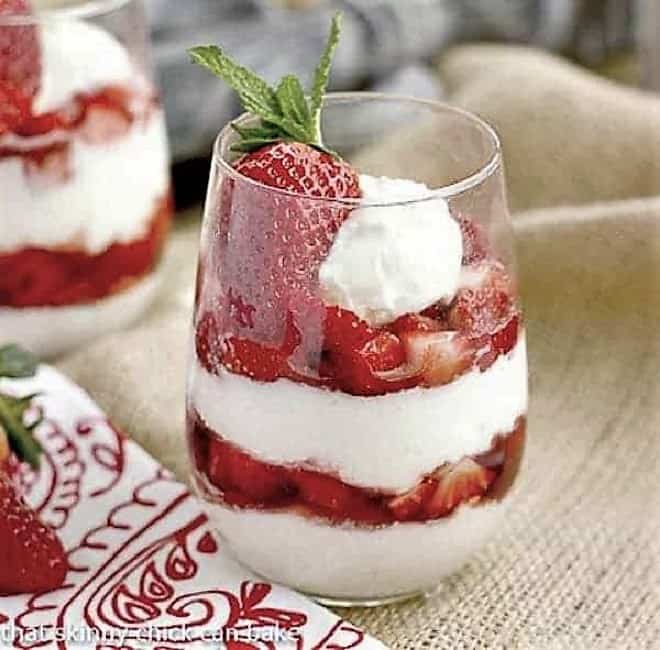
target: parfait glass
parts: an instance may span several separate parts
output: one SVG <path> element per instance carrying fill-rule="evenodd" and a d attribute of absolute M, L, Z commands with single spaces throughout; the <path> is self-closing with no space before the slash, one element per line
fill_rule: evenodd
<path fill-rule="evenodd" d="M 390 602 L 431 590 L 494 536 L 504 521 L 524 446 L 527 405 L 527 365 L 524 326 L 518 292 L 499 141 L 493 130 L 475 116 L 440 103 L 367 93 L 329 94 L 325 105 L 323 129 L 327 144 L 359 170 L 362 199 L 307 198 L 242 177 L 233 167 L 233 129 L 222 130 L 215 145 L 202 233 L 187 398 L 187 432 L 195 485 L 220 536 L 238 559 L 259 574 L 336 605 L 370 605 Z M 392 298 L 389 312 L 363 309 L 374 294 Z M 351 286 L 354 309 L 341 290 Z"/>
<path fill-rule="evenodd" d="M 163 113 L 153 79 L 149 53 L 148 33 L 141 0 L 66 0 L 58 2 L 10 0 L 0 4 L 0 343 L 17 342 L 44 356 L 55 356 L 136 320 L 156 297 L 159 284 L 159 261 L 170 223 L 172 211 L 168 153 Z"/>

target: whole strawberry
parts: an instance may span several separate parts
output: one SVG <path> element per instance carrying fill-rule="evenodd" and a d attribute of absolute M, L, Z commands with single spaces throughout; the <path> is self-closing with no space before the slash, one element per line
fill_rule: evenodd
<path fill-rule="evenodd" d="M 40 521 L 37 514 L 23 500 L 7 474 L 7 463 L 11 451 L 20 459 L 36 467 L 39 461 L 40 447 L 31 433 L 40 420 L 34 417 L 31 425 L 26 424 L 27 413 L 32 406 L 33 395 L 17 397 L 0 392 L 0 595 L 43 592 L 58 588 L 63 584 L 67 570 L 67 562 L 64 548 L 54 532 Z M 36 359 L 14 346 L 0 347 L 0 377 L 21 378 L 34 375 L 37 365 Z"/>
<path fill-rule="evenodd" d="M 190 51 L 193 61 L 209 69 L 235 89 L 250 115 L 232 125 L 237 134 L 237 140 L 230 149 L 241 155 L 233 163 L 235 170 L 255 184 L 225 175 L 217 201 L 218 207 L 213 265 L 218 267 L 220 287 L 211 287 L 213 301 L 223 305 L 221 330 L 227 334 L 225 349 L 236 349 L 237 339 L 247 338 L 271 349 L 280 349 L 293 326 L 299 330 L 301 337 L 299 348 L 289 361 L 295 372 L 306 374 L 320 365 L 318 340 L 322 335 L 325 312 L 318 295 L 318 269 L 330 250 L 336 234 L 349 212 L 346 206 L 331 199 L 358 199 L 361 195 L 357 171 L 326 147 L 321 134 L 321 114 L 333 55 L 339 40 L 341 18 L 338 14 L 333 21 L 329 39 L 317 69 L 309 99 L 296 76 L 286 75 L 275 88 L 250 70 L 241 66 L 215 46 L 196 47 Z"/>
<path fill-rule="evenodd" d="M 58 588 L 63 584 L 68 568 L 65 551 L 60 541 L 52 530 L 40 522 L 36 513 L 18 496 L 12 483 L 6 476 L 0 475 L 0 595 L 28 593 L 38 593 Z"/>

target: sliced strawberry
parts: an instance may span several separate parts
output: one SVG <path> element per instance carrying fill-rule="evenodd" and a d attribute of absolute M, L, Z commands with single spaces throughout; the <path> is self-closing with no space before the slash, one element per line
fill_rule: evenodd
<path fill-rule="evenodd" d="M 448 329 L 448 325 L 447 321 L 449 308 L 447 304 L 441 302 L 434 304 L 420 312 L 421 316 L 429 318 L 437 321 L 442 329 Z"/>
<path fill-rule="evenodd" d="M 427 502 L 425 507 L 427 515 L 432 518 L 442 517 L 448 515 L 460 504 L 466 502 L 472 503 L 484 495 L 497 476 L 496 472 L 480 465 L 471 458 L 465 458 L 457 463 L 438 470 L 434 476 L 437 485 L 434 493 Z"/>
<path fill-rule="evenodd" d="M 62 184 L 70 178 L 72 173 L 71 166 L 70 143 L 64 142 L 32 151 L 30 156 L 25 158 L 23 164 L 26 175 L 32 183 L 44 187 Z"/>
<path fill-rule="evenodd" d="M 337 306 L 332 306 L 325 309 L 324 338 L 324 348 L 334 352 L 355 351 L 361 350 L 367 343 L 377 336 L 377 331 L 370 327 L 368 323 L 360 318 L 353 312 Z"/>
<path fill-rule="evenodd" d="M 30 100 L 25 94 L 9 83 L 0 79 L 0 135 L 6 132 L 15 130 L 27 117 L 30 112 Z M 2 29 L 0 26 L 0 36 Z M 2 53 L 0 51 L 0 58 Z"/>
<path fill-rule="evenodd" d="M 447 329 L 437 319 L 429 315 L 407 314 L 400 317 L 387 327 L 397 335 L 402 336 L 409 334 L 423 332 L 439 332 Z"/>
<path fill-rule="evenodd" d="M 344 512 L 350 509 L 352 501 L 355 497 L 355 489 L 328 475 L 312 471 L 300 469 L 296 471 L 294 478 L 300 497 L 309 504 L 337 512 Z"/>
<path fill-rule="evenodd" d="M 488 240 L 481 226 L 473 220 L 464 215 L 460 215 L 457 219 L 460 226 L 463 240 L 463 265 L 468 266 L 484 260 L 487 256 L 488 252 Z"/>
<path fill-rule="evenodd" d="M 370 340 L 363 346 L 359 352 L 374 372 L 378 372 L 389 371 L 402 365 L 405 361 L 405 355 L 403 346 L 399 338 L 391 332 L 382 332 Z"/>
<path fill-rule="evenodd" d="M 430 478 L 426 478 L 411 490 L 403 494 L 390 499 L 387 506 L 392 511 L 395 521 L 408 521 L 416 519 L 423 514 L 425 504 L 433 495 L 437 487 L 437 483 Z"/>
<path fill-rule="evenodd" d="M 409 368 L 421 378 L 421 383 L 430 387 L 442 385 L 449 383 L 469 369 L 474 364 L 474 350 L 467 339 L 455 332 L 444 331 L 436 332 L 427 332 L 419 331 L 401 335 L 405 347 Z"/>
<path fill-rule="evenodd" d="M 448 321 L 451 328 L 459 331 L 469 338 L 475 339 L 485 335 L 491 335 L 495 333 L 510 320 L 514 309 L 514 302 L 513 291 L 509 277 L 501 264 L 497 263 L 482 263 L 475 267 L 471 267 L 464 275 L 467 285 L 460 289 L 455 298 L 449 312 Z"/>
<path fill-rule="evenodd" d="M 102 144 L 113 140 L 126 134 L 129 130 L 134 119 L 134 115 L 130 109 L 131 95 L 127 89 L 117 86 L 110 86 L 100 92 L 90 96 L 84 96 L 79 99 L 79 104 L 83 107 L 79 119 L 79 131 L 83 140 L 91 144 Z"/>
<path fill-rule="evenodd" d="M 302 469 L 294 470 L 293 479 L 298 491 L 298 498 L 314 511 L 319 512 L 335 521 L 351 520 L 366 523 L 383 523 L 387 520 L 382 510 L 378 506 L 377 501 L 371 498 L 365 490 L 349 485 L 330 475 Z"/>
<path fill-rule="evenodd" d="M 52 530 L 39 521 L 37 516 L 16 493 L 14 488 L 6 477 L 0 476 L 0 549 L 2 549 L 2 561 L 0 565 L 0 595 L 46 592 L 61 587 L 65 580 L 68 567 L 65 551 L 60 541 Z"/>
<path fill-rule="evenodd" d="M 323 342 L 324 354 L 320 369 L 321 375 L 329 377 L 332 382 L 343 391 L 358 395 L 377 395 L 410 386 L 408 382 L 396 384 L 380 377 L 379 373 L 392 371 L 403 364 L 405 360 L 403 345 L 397 336 L 391 332 L 375 330 L 352 312 L 338 307 L 326 308 L 326 317 Z"/>
<path fill-rule="evenodd" d="M 287 490 L 287 477 L 283 468 L 258 461 L 231 444 L 213 437 L 209 444 L 208 475 L 212 483 L 224 491 L 229 493 L 236 491 L 253 500 L 261 503 L 265 503 L 284 496 Z"/>
<path fill-rule="evenodd" d="M 506 354 L 514 348 L 517 342 L 519 334 L 519 328 L 520 324 L 518 316 L 514 316 L 505 327 L 492 336 L 492 345 L 494 350 L 499 354 Z"/>
<path fill-rule="evenodd" d="M 290 316 L 287 323 L 284 339 L 279 346 L 275 347 L 260 344 L 250 339 L 232 336 L 225 340 L 222 347 L 222 362 L 226 368 L 237 374 L 242 374 L 261 381 L 274 381 L 281 377 L 288 377 L 294 374 L 289 365 L 289 359 L 300 342 L 300 335 Z"/>
<path fill-rule="evenodd" d="M 31 15 L 32 11 L 28 0 L 0 0 L 0 82 L 7 83 L 31 100 L 37 93 L 40 83 L 41 72 L 39 36 L 36 25 L 3 22 L 2 18 L 19 18 Z"/>

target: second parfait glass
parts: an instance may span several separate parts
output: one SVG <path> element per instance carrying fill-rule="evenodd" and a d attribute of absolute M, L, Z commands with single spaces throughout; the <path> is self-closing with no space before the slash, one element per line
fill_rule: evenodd
<path fill-rule="evenodd" d="M 141 0 L 71 0 L 57 4 L 23 0 L 0 4 L 0 343 L 17 342 L 42 355 L 55 356 L 136 320 L 158 294 L 159 262 L 172 214 L 168 153 L 164 119 L 150 64 L 148 30 Z"/>
<path fill-rule="evenodd" d="M 323 127 L 327 144 L 360 171 L 361 199 L 332 200 L 303 197 L 243 177 L 232 167 L 235 132 L 227 127 L 218 138 L 213 159 L 202 235 L 188 391 L 188 431 L 194 482 L 219 533 L 238 559 L 260 574 L 334 604 L 369 604 L 389 602 L 431 589 L 487 542 L 502 524 L 524 445 L 527 404 L 527 366 L 524 328 L 518 297 L 499 143 L 494 131 L 475 116 L 439 103 L 355 92 L 327 96 Z"/>

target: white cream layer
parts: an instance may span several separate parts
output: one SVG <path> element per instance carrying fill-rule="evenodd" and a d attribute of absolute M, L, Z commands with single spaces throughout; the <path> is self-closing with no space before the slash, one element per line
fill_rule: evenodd
<path fill-rule="evenodd" d="M 464 506 L 448 518 L 428 523 L 402 523 L 387 527 L 371 529 L 348 526 L 331 526 L 293 514 L 230 509 L 219 505 L 206 504 L 210 519 L 240 561 L 258 573 L 275 582 L 279 582 L 311 594 L 339 599 L 376 599 L 432 589 L 444 578 L 458 569 L 478 550 L 491 540 L 506 513 L 508 497 L 503 502 L 474 507 Z"/>
<path fill-rule="evenodd" d="M 191 368 L 189 394 L 192 404 L 211 429 L 263 461 L 279 464 L 312 463 L 325 471 L 336 472 L 342 480 L 353 485 L 397 492 L 404 492 L 444 462 L 456 461 L 467 455 L 483 452 L 490 447 L 494 434 L 511 432 L 517 418 L 527 412 L 527 362 L 525 341 L 522 335 L 514 350 L 499 359 L 485 372 L 473 371 L 448 385 L 430 389 L 418 388 L 378 397 L 361 397 L 307 386 L 284 379 L 271 383 L 264 383 L 222 370 L 220 376 L 212 375 L 197 362 Z"/>
<path fill-rule="evenodd" d="M 410 180 L 360 175 L 363 202 L 382 205 L 355 209 L 339 229 L 328 255 L 318 270 L 325 303 L 341 305 L 375 326 L 387 323 L 406 313 L 415 313 L 441 300 L 449 303 L 458 289 L 463 251 L 461 230 L 456 220 L 451 215 L 446 200 L 433 198 L 432 191 L 425 185 Z"/>
<path fill-rule="evenodd" d="M 169 183 L 167 144 L 162 111 L 154 111 L 146 123 L 136 122 L 127 134 L 107 144 L 90 145 L 75 137 L 70 150 L 71 178 L 63 182 L 54 180 L 49 183 L 37 173 L 33 178 L 25 174 L 22 158 L 18 157 L 0 159 L 0 186 L 2 190 L 2 216 L 0 220 L 0 253 L 8 253 L 27 247 L 51 248 L 72 245 L 91 254 L 98 254 L 114 243 L 129 243 L 146 234 L 157 200 L 167 192 Z M 21 144 L 37 144 L 34 140 L 25 138 Z M 19 139 L 14 136 L 11 145 L 16 146 Z"/>
<path fill-rule="evenodd" d="M 156 272 L 139 281 L 127 289 L 95 303 L 57 307 L 15 308 L 0 307 L 0 345 L 8 343 L 18 343 L 42 357 L 51 358 L 82 346 L 96 338 L 110 332 L 124 328 L 138 319 L 152 303 L 157 295 L 161 280 L 161 272 Z"/>
<path fill-rule="evenodd" d="M 70 101 L 79 92 L 93 92 L 109 84 L 129 84 L 137 77 L 134 65 L 127 50 L 107 31 L 90 23 L 81 21 L 55 18 L 51 20 L 44 20 L 39 30 L 42 53 L 42 70 L 40 88 L 34 103 L 34 112 L 43 113 L 59 109 Z"/>

